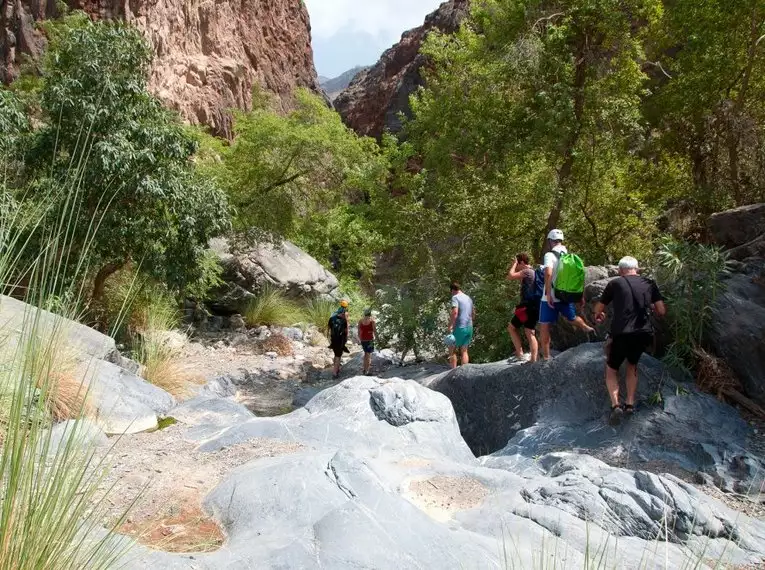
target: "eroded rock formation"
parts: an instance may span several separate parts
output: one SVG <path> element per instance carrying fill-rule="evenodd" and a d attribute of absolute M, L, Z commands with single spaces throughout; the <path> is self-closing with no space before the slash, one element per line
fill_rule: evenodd
<path fill-rule="evenodd" d="M 261 0 L 254 2 L 231 0 L 178 3 L 174 0 L 119 2 L 115 0 L 66 0 L 71 8 L 81 9 L 97 19 L 123 19 L 136 25 L 145 35 L 153 47 L 155 55 L 150 87 L 168 106 L 177 110 L 191 123 L 208 125 L 216 134 L 229 135 L 231 127 L 229 108 L 249 109 L 253 86 L 258 85 L 275 94 L 284 108 L 290 107 L 293 91 L 300 86 L 320 92 L 313 60 L 308 13 L 302 0 Z M 16 77 L 25 57 L 38 58 L 45 44 L 44 38 L 35 27 L 35 22 L 58 15 L 54 0 L 0 0 L 0 79 L 7 84 Z"/>
<path fill-rule="evenodd" d="M 420 48 L 429 31 L 436 29 L 449 33 L 455 32 L 467 13 L 468 0 L 451 0 L 442 4 L 438 9 L 427 16 L 423 25 L 408 31 L 402 35 L 400 42 L 384 52 L 377 64 L 357 75 L 349 87 L 334 100 L 334 105 L 346 124 L 360 134 L 379 138 L 385 130 L 396 133 L 402 128 L 399 113 L 409 114 L 409 97 L 423 82 L 421 70 L 427 58 L 420 54 Z"/>

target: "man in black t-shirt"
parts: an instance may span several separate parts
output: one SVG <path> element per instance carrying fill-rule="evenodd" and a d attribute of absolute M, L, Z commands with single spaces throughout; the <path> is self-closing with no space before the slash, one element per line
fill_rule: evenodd
<path fill-rule="evenodd" d="M 664 317 L 666 310 L 662 296 L 654 282 L 638 275 L 638 262 L 634 257 L 626 256 L 619 261 L 619 271 L 620 277 L 609 282 L 594 309 L 596 323 L 602 323 L 605 318 L 605 306 L 612 303 L 613 315 L 611 330 L 611 343 L 608 352 L 606 371 L 606 383 L 612 406 L 610 423 L 618 425 L 624 413 L 631 414 L 634 410 L 635 399 L 638 385 L 637 365 L 642 353 L 652 344 L 653 334 L 651 319 L 652 307 L 657 316 Z M 627 398 L 623 408 L 619 403 L 619 369 L 626 358 L 628 363 L 626 375 Z"/>

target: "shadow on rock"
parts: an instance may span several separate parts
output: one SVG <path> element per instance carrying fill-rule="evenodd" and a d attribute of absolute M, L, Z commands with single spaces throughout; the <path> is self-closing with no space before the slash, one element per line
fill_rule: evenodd
<path fill-rule="evenodd" d="M 637 413 L 615 429 L 606 422 L 610 404 L 604 385 L 603 344 L 586 344 L 565 352 L 551 361 L 525 366 L 515 366 L 502 363 L 466 366 L 432 379 L 426 385 L 448 396 L 454 407 L 462 434 L 476 456 L 493 454 L 483 462 L 497 466 L 562 450 L 581 450 L 613 465 L 641 469 L 657 464 L 660 471 L 673 471 L 684 478 L 710 476 L 722 489 L 757 493 L 761 488 L 764 461 L 747 451 L 751 430 L 735 409 L 697 390 L 694 385 L 678 381 L 664 365 L 647 355 L 640 363 L 639 405 Z"/>

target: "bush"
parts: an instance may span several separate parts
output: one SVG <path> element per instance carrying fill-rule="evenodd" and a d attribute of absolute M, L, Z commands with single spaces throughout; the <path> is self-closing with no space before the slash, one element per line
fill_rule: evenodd
<path fill-rule="evenodd" d="M 724 291 L 723 277 L 728 271 L 728 258 L 721 248 L 694 243 L 665 239 L 661 244 L 657 254 L 656 276 L 667 302 L 668 315 L 673 341 L 669 348 L 667 358 L 670 363 L 693 369 L 695 362 L 694 352 L 703 346 L 705 335 L 710 322 L 714 305 L 719 294 Z"/>
<path fill-rule="evenodd" d="M 391 348 L 402 355 L 402 360 L 412 350 L 417 358 L 429 353 L 444 352 L 443 338 L 447 331 L 447 311 L 445 299 L 432 298 L 424 292 L 424 288 L 413 285 L 408 288 L 387 287 L 377 292 L 377 304 L 379 311 L 376 328 L 379 346 Z"/>
<path fill-rule="evenodd" d="M 80 416 L 84 405 L 80 399 L 85 390 L 74 366 L 70 366 L 68 355 L 61 352 L 62 319 L 52 327 L 42 327 L 40 312 L 30 311 L 19 329 L 9 330 L 0 325 L 0 336 L 15 338 L 14 345 L 4 344 L 6 360 L 0 368 L 0 391 L 3 403 L 2 448 L 0 452 L 0 494 L 3 498 L 0 518 L 0 568 L 19 570 L 86 568 L 103 569 L 114 567 L 130 542 L 114 540 L 114 532 L 124 520 L 124 516 L 105 532 L 102 526 L 109 492 L 100 489 L 109 458 L 96 461 L 94 448 L 83 443 L 81 421 L 74 420 L 55 443 L 52 438 L 54 417 Z M 73 206 L 62 197 L 72 192 L 77 180 L 70 180 L 56 190 L 54 203 L 68 205 L 55 211 L 57 222 L 46 226 L 35 210 L 29 210 L 22 216 L 3 217 L 0 235 L 0 282 L 14 286 L 19 275 L 24 277 L 25 302 L 37 307 L 54 307 L 65 318 L 76 317 L 82 304 L 79 287 L 61 285 L 81 282 L 89 251 L 73 249 L 66 222 L 82 213 L 69 211 Z M 76 251 L 80 259 L 65 267 L 57 254 L 62 251 Z M 37 249 L 35 244 L 48 244 L 44 249 Z"/>
<path fill-rule="evenodd" d="M 309 325 L 313 325 L 326 334 L 328 321 L 330 317 L 337 307 L 337 302 L 327 299 L 319 298 L 309 299 L 303 310 L 305 319 Z"/>
<path fill-rule="evenodd" d="M 270 337 L 259 343 L 259 348 L 264 352 L 274 352 L 283 357 L 292 356 L 294 352 L 291 340 L 282 334 L 276 333 L 278 334 L 272 334 Z"/>
<path fill-rule="evenodd" d="M 288 298 L 284 292 L 278 289 L 265 286 L 258 296 L 251 299 L 247 304 L 242 314 L 247 326 L 252 327 L 264 325 L 269 326 L 291 326 L 301 321 L 304 315 L 300 308 L 295 302 Z"/>
<path fill-rule="evenodd" d="M 188 340 L 187 335 L 174 329 L 179 321 L 178 310 L 160 302 L 145 308 L 142 315 L 144 322 L 138 330 L 137 348 L 134 352 L 137 360 L 140 364 L 143 377 L 149 382 L 178 397 L 185 397 L 191 393 L 191 385 L 197 379 L 184 362 L 183 350 Z"/>

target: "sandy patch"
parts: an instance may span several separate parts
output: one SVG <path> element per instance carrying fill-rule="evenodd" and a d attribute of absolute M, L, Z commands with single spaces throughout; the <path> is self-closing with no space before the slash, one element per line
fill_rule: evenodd
<path fill-rule="evenodd" d="M 434 519 L 443 522 L 450 520 L 455 513 L 471 509 L 480 506 L 489 492 L 478 480 L 468 477 L 435 476 L 428 479 L 413 481 L 409 483 L 405 497 L 423 511 Z"/>
<path fill-rule="evenodd" d="M 290 454 L 303 448 L 300 444 L 272 439 L 256 439 L 211 453 L 196 451 L 196 444 L 185 441 L 182 437 L 184 426 L 177 424 L 160 431 L 124 436 L 116 442 L 108 461 L 109 472 L 101 488 L 105 490 L 110 488 L 107 499 L 109 509 L 104 523 L 108 526 L 114 525 L 131 505 L 136 500 L 120 530 L 138 538 L 140 542 L 155 548 L 177 552 L 209 551 L 218 548 L 223 542 L 223 532 L 214 521 L 203 512 L 202 503 L 205 496 L 233 469 L 255 459 Z"/>

